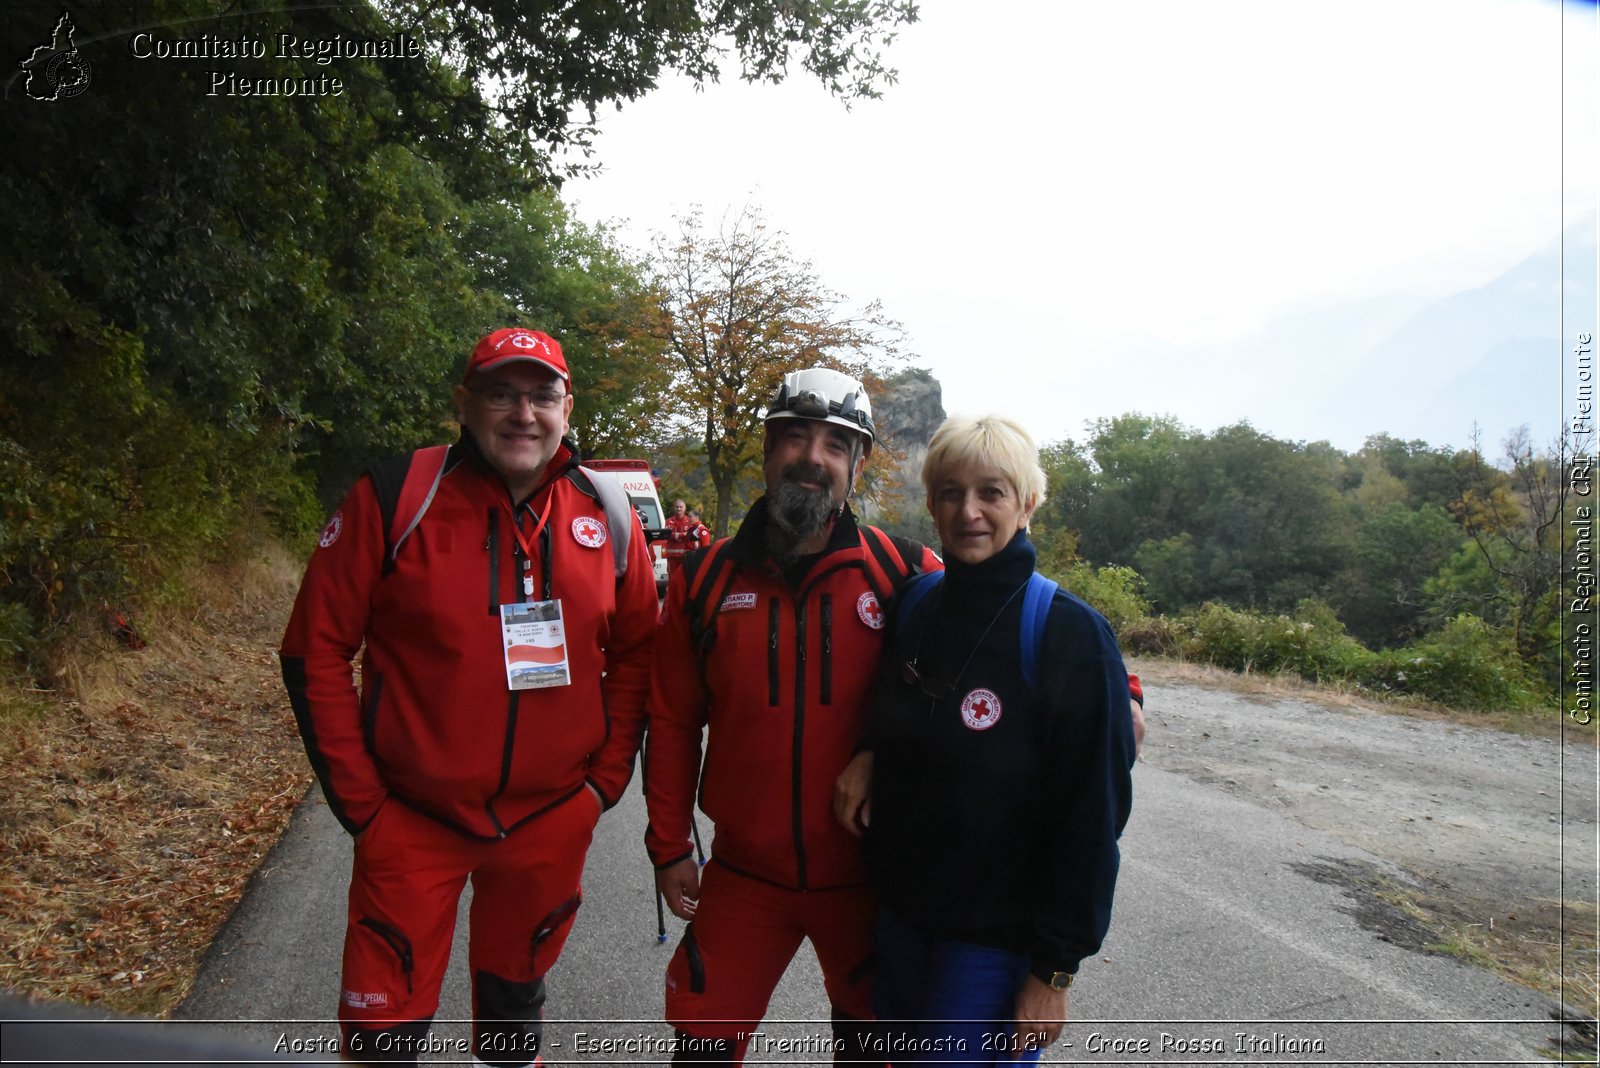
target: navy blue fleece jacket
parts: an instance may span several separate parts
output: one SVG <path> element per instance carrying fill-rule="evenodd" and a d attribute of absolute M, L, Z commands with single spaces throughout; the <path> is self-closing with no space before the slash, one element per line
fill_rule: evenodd
<path fill-rule="evenodd" d="M 1111 630 L 1099 613 L 1062 590 L 1055 594 L 1038 654 L 1037 677 L 1031 693 L 1022 678 L 1020 656 L 1021 588 L 1033 573 L 1036 550 L 1021 531 L 1005 549 L 975 567 L 947 559 L 944 581 L 905 617 L 895 619 L 862 747 L 874 750 L 871 823 L 866 834 L 866 859 L 878 902 L 935 937 L 991 945 L 1029 954 L 1034 973 L 1075 972 L 1081 960 L 1097 951 L 1108 928 L 1120 857 L 1117 841 L 1131 811 L 1131 766 L 1135 757 L 1126 669 Z M 907 682 L 906 662 L 913 662 L 927 683 Z"/>

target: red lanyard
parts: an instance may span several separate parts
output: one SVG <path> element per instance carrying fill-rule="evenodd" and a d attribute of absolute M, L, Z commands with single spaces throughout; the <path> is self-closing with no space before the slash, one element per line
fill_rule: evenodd
<path fill-rule="evenodd" d="M 531 572 L 531 564 L 533 553 L 533 542 L 537 539 L 544 528 L 553 509 L 554 490 L 547 495 L 547 503 L 543 514 L 538 517 L 538 521 L 530 536 L 524 537 L 520 524 L 519 509 L 514 509 L 511 516 L 513 533 L 522 551 L 523 563 L 522 590 L 524 597 L 532 598 L 533 590 L 533 580 Z"/>

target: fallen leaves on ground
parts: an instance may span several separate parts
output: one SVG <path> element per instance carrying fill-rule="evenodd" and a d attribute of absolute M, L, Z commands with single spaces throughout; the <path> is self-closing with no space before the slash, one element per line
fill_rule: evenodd
<path fill-rule="evenodd" d="M 34 712 L 5 721 L 0 748 L 0 986 L 20 996 L 93 1004 L 115 1010 L 165 1017 L 189 992 L 205 951 L 240 899 L 254 871 L 279 838 L 312 779 L 280 681 L 275 648 L 293 591 L 292 570 L 279 566 L 276 581 L 197 619 L 170 624 L 136 652 L 110 643 L 69 693 L 24 695 Z"/>

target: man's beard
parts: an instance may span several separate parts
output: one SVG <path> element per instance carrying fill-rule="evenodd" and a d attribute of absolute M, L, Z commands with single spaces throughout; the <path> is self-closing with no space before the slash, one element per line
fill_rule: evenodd
<path fill-rule="evenodd" d="M 798 461 L 783 467 L 776 486 L 768 496 L 769 525 L 767 531 L 768 551 L 778 564 L 794 563 L 800 557 L 800 546 L 825 529 L 838 508 L 827 488 L 830 480 L 825 469 Z M 813 490 L 800 485 L 801 480 L 816 482 L 825 488 Z"/>

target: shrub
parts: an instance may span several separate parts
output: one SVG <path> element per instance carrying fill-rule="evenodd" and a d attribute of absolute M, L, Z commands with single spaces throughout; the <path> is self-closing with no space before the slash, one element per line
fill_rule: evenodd
<path fill-rule="evenodd" d="M 1362 658 L 1370 655 L 1348 632 L 1331 607 L 1319 600 L 1313 598 L 1301 601 L 1291 618 L 1279 616 L 1263 628 L 1260 658 L 1265 668 L 1275 671 L 1288 671 L 1312 681 L 1349 678 Z"/>
<path fill-rule="evenodd" d="M 1145 616 L 1120 629 L 1117 634 L 1119 645 L 1125 654 L 1174 657 L 1180 654 L 1184 631 L 1178 622 L 1167 616 Z"/>
<path fill-rule="evenodd" d="M 1510 640 L 1475 616 L 1462 613 L 1418 642 L 1404 648 L 1368 654 L 1357 675 L 1359 682 L 1378 691 L 1416 695 L 1457 708 L 1487 711 L 1527 708 L 1537 702 L 1537 689 L 1525 664 L 1518 658 Z"/>
<path fill-rule="evenodd" d="M 1182 617 L 1184 636 L 1179 647 L 1184 657 L 1237 671 L 1249 671 L 1255 668 L 1258 625 L 1257 617 L 1214 602 L 1207 602 L 1196 612 Z"/>
<path fill-rule="evenodd" d="M 1299 605 L 1293 615 L 1261 616 L 1210 602 L 1180 621 L 1184 636 L 1179 646 L 1186 657 L 1238 671 L 1288 672 L 1313 681 L 1348 678 L 1367 652 L 1347 633 L 1330 606 L 1310 598 Z"/>
<path fill-rule="evenodd" d="M 1063 586 L 1105 616 L 1115 632 L 1119 634 L 1147 616 L 1150 605 L 1143 595 L 1143 580 L 1132 568 L 1112 566 L 1096 570 L 1085 562 L 1081 561 L 1068 571 L 1061 581 Z"/>

